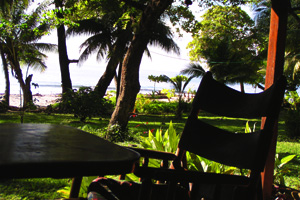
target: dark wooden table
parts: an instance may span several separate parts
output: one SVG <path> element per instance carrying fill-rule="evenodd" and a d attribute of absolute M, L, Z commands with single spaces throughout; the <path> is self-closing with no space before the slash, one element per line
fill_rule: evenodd
<path fill-rule="evenodd" d="M 72 127 L 59 125 L 41 124 L 0 124 L 0 179 L 17 178 L 40 178 L 44 177 L 63 178 L 119 174 L 129 173 L 133 170 L 134 164 L 139 160 L 139 154 L 133 151 L 120 146 L 116 145 L 98 137 L 78 129 Z"/>

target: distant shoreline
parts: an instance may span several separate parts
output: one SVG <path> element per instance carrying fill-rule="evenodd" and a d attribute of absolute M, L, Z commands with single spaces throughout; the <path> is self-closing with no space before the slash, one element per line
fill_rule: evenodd
<path fill-rule="evenodd" d="M 48 105 L 56 103 L 59 98 L 61 98 L 61 94 L 40 94 L 36 93 L 38 94 L 33 94 L 33 100 L 35 105 L 42 107 L 47 107 Z M 22 98 L 20 98 L 20 94 L 11 94 L 10 97 L 10 105 L 8 106 L 20 107 L 20 100 L 22 106 Z M 4 95 L 2 92 L 0 95 L 0 99 L 1 101 Z"/>

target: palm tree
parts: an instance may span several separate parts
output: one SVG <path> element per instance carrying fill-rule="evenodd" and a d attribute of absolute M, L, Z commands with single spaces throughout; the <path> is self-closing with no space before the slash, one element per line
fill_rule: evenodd
<path fill-rule="evenodd" d="M 5 53 L 2 45 L 0 43 L 0 52 L 2 61 L 3 69 L 5 77 L 5 90 L 4 101 L 5 101 L 8 106 L 9 104 L 10 89 L 10 85 L 9 74 L 8 65 Z M 13 0 L 3 0 L 1 1 L 0 2 L 0 17 L 1 21 L 5 19 L 9 14 L 14 2 L 17 2 Z M 25 6 L 26 7 L 27 7 L 29 3 L 28 0 L 21 0 Z"/>
<path fill-rule="evenodd" d="M 2 52 L 3 54 L 2 59 L 5 59 L 12 69 L 13 73 L 15 77 L 18 81 L 23 92 L 23 106 L 26 106 L 32 99 L 32 95 L 31 91 L 30 86 L 32 75 L 26 76 L 24 81 L 21 65 L 26 64 L 30 67 L 36 68 L 45 69 L 46 67 L 44 60 L 47 56 L 40 51 L 53 50 L 55 47 L 55 45 L 40 43 L 37 42 L 50 28 L 48 24 L 39 22 L 39 15 L 45 7 L 46 5 L 42 4 L 35 10 L 27 16 L 26 13 L 26 6 L 23 2 L 19 1 L 12 4 L 11 10 L 4 16 L 6 17 L 1 19 L 3 20 L 1 32 L 0 43 L 2 47 Z"/>
<path fill-rule="evenodd" d="M 184 93 L 184 91 L 187 86 L 190 82 L 195 76 L 193 76 L 187 77 L 182 75 L 178 75 L 175 77 L 171 78 L 167 77 L 169 76 L 163 75 L 163 79 L 161 79 L 165 82 L 168 82 L 172 84 L 173 87 L 178 94 L 178 105 L 176 113 L 176 117 L 180 119 L 182 118 L 182 110 L 183 102 L 182 97 Z"/>
<path fill-rule="evenodd" d="M 57 28 L 58 46 L 59 60 L 61 75 L 62 89 L 62 93 L 64 93 L 70 90 L 72 90 L 72 83 L 70 75 L 69 66 L 70 63 L 76 63 L 79 61 L 77 60 L 73 60 L 69 59 L 67 50 L 66 39 L 66 32 L 64 22 L 60 22 L 60 23 Z M 63 21 L 65 17 L 65 13 L 64 12 L 65 8 L 69 8 L 73 6 L 79 0 L 54 0 L 54 4 L 57 11 L 56 16 L 59 20 Z"/>
<path fill-rule="evenodd" d="M 112 22 L 108 23 L 111 12 L 109 16 L 105 15 L 100 19 L 96 18 L 78 21 L 79 26 L 68 29 L 67 33 L 70 35 L 85 34 L 92 34 L 92 36 L 85 41 L 81 46 L 81 48 L 85 48 L 80 57 L 79 60 L 81 62 L 87 59 L 89 55 L 95 52 L 97 53 L 97 58 L 103 58 L 106 54 L 109 61 L 107 65 L 104 73 L 99 80 L 95 88 L 95 92 L 96 90 L 103 98 L 113 78 L 116 74 L 116 70 L 119 64 L 121 65 L 123 59 L 131 40 L 133 36 L 132 31 L 132 25 L 131 21 L 127 22 L 125 29 L 123 23 L 115 24 L 113 20 L 118 20 L 118 18 L 112 20 Z M 149 42 L 150 45 L 157 45 L 161 46 L 164 50 L 169 51 L 173 51 L 178 54 L 179 52 L 179 48 L 173 40 L 172 37 L 172 33 L 169 27 L 167 27 L 164 23 L 160 21 L 157 25 L 154 33 Z M 149 53 L 147 49 L 146 48 L 146 52 Z M 117 85 L 117 89 L 119 88 Z"/>

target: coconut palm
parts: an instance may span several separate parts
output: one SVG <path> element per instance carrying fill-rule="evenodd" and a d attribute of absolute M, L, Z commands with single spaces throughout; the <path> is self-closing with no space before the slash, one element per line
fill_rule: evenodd
<path fill-rule="evenodd" d="M 35 10 L 30 13 L 31 14 L 26 14 L 26 6 L 23 2 L 19 1 L 14 1 L 10 10 L 6 13 L 5 18 L 1 18 L 2 22 L 1 32 L 0 43 L 2 47 L 3 59 L 4 57 L 11 68 L 12 68 L 13 74 L 18 81 L 23 92 L 23 106 L 26 106 L 32 99 L 32 95 L 31 91 L 30 86 L 32 75 L 24 77 L 23 76 L 21 65 L 26 65 L 32 68 L 38 68 L 42 70 L 46 68 L 44 61 L 47 56 L 40 51 L 52 50 L 56 47 L 54 45 L 43 43 L 38 43 L 38 41 L 49 29 L 49 25 L 45 23 L 39 23 L 39 16 L 46 5 L 42 4 Z"/>
<path fill-rule="evenodd" d="M 171 83 L 172 87 L 176 90 L 175 91 L 178 95 L 178 105 L 176 113 L 176 117 L 180 119 L 182 117 L 183 103 L 182 97 L 187 86 L 190 82 L 195 76 L 193 76 L 187 77 L 182 75 L 178 75 L 175 77 L 171 78 L 165 75 L 164 74 L 162 79 L 164 83 L 165 82 Z"/>
<path fill-rule="evenodd" d="M 116 70 L 119 64 L 121 63 L 133 36 L 132 31 L 132 24 L 130 20 L 126 25 L 124 29 L 123 23 L 119 23 L 116 27 L 114 20 L 118 20 L 117 18 L 113 20 L 108 24 L 110 14 L 109 12 L 109 16 L 105 15 L 100 19 L 96 18 L 78 21 L 79 26 L 68 29 L 67 33 L 71 35 L 84 34 L 92 34 L 92 36 L 85 41 L 80 47 L 84 49 L 79 59 L 79 62 L 82 62 L 88 58 L 92 53 L 96 53 L 98 59 L 105 57 L 109 60 L 104 73 L 99 80 L 95 88 L 95 92 L 96 91 L 103 97 L 114 76 L 116 75 Z M 173 40 L 172 37 L 172 33 L 169 27 L 166 26 L 163 22 L 159 22 L 157 25 L 153 35 L 151 37 L 149 43 L 151 45 L 158 45 L 167 51 L 174 51 L 175 53 L 179 53 L 179 48 Z M 149 56 L 149 52 L 146 48 L 146 52 Z M 117 85 L 117 89 L 119 88 Z"/>

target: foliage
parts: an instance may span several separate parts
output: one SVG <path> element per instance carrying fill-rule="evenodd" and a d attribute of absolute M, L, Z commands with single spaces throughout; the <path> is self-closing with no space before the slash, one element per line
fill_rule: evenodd
<path fill-rule="evenodd" d="M 159 114 L 174 113 L 174 109 L 175 111 L 177 107 L 177 103 L 175 102 L 172 103 L 155 101 L 151 101 L 143 107 L 145 115 L 146 114 Z"/>
<path fill-rule="evenodd" d="M 300 117 L 300 98 L 297 92 L 298 91 L 288 91 L 286 94 L 285 98 L 286 102 L 288 102 L 289 107 L 285 117 L 286 133 L 290 138 L 292 138 L 299 137 L 300 135 L 300 123 L 299 125 Z"/>
<path fill-rule="evenodd" d="M 190 82 L 194 77 L 194 76 L 187 77 L 182 75 L 178 75 L 175 77 L 171 78 L 165 75 L 162 75 L 166 78 L 164 78 L 164 82 L 168 82 L 172 84 L 173 87 L 178 94 L 178 103 L 176 111 L 176 116 L 179 120 L 180 119 L 182 118 L 182 114 L 184 105 L 184 101 L 182 98 L 185 89 Z"/>
<path fill-rule="evenodd" d="M 274 182 L 280 185 L 281 186 L 286 186 L 285 180 L 284 179 L 284 175 L 285 175 L 289 172 L 289 168 L 285 165 L 287 164 L 293 160 L 296 156 L 297 155 L 289 155 L 282 158 L 279 158 L 279 154 L 276 154 L 275 158 L 274 175 Z"/>
<path fill-rule="evenodd" d="M 0 40 L 2 59 L 6 59 L 6 63 L 8 63 L 12 69 L 13 75 L 18 81 L 23 92 L 24 100 L 24 108 L 32 98 L 30 87 L 31 75 L 23 77 L 21 65 L 26 65 L 31 68 L 35 69 L 39 69 L 42 71 L 47 67 L 44 62 L 47 57 L 42 51 L 50 51 L 55 50 L 56 45 L 38 42 L 42 37 L 44 35 L 48 33 L 50 27 L 49 24 L 41 21 L 41 15 L 46 6 L 43 2 L 35 9 L 31 11 L 27 8 L 27 4 L 22 1 L 13 1 L 9 9 L 1 10 L 0 15 Z"/>
<path fill-rule="evenodd" d="M 155 85 L 156 83 L 165 82 L 166 80 L 165 81 L 165 76 L 163 75 L 158 76 L 150 75 L 148 77 L 149 80 L 154 82 L 154 87 L 153 94 L 152 94 L 154 98 L 154 96 L 156 91 L 155 90 Z"/>
<path fill-rule="evenodd" d="M 107 128 L 105 138 L 106 139 L 111 142 L 117 143 L 118 142 L 130 141 L 134 139 L 133 138 L 131 135 L 130 131 L 128 129 L 124 130 L 123 130 L 119 124 L 113 124 L 115 125 L 111 125 Z"/>
<path fill-rule="evenodd" d="M 188 169 L 191 170 L 203 172 L 214 173 L 231 174 L 235 172 L 236 171 L 238 171 L 237 168 L 233 167 L 228 167 L 222 164 L 209 160 L 192 153 L 188 152 L 187 153 L 187 157 Z"/>
<path fill-rule="evenodd" d="M 136 99 L 135 106 L 135 112 L 140 113 L 145 113 L 145 105 L 149 104 L 152 101 L 143 94 L 138 94 Z"/>
<path fill-rule="evenodd" d="M 0 101 L 0 113 L 4 113 L 8 110 L 8 106 L 6 101 Z"/>
<path fill-rule="evenodd" d="M 161 92 L 161 93 L 166 94 L 167 97 L 169 102 L 170 102 L 171 98 L 175 96 L 175 89 L 163 89 Z"/>
<path fill-rule="evenodd" d="M 209 69 L 214 75 L 217 80 L 229 83 L 239 83 L 243 82 L 252 83 L 256 83 L 258 78 L 257 71 L 259 70 L 260 60 L 257 55 L 260 51 L 256 47 L 260 42 L 256 36 L 253 22 L 247 13 L 237 6 L 213 6 L 212 8 L 208 9 L 202 17 L 202 21 L 198 25 L 198 31 L 194 33 L 192 42 L 188 43 L 189 52 L 191 60 L 196 61 L 206 60 Z"/>
<path fill-rule="evenodd" d="M 80 119 L 80 121 L 85 121 L 88 116 L 89 118 L 101 115 L 106 115 L 110 113 L 113 107 L 111 103 L 107 100 L 103 98 L 99 98 L 98 93 L 94 92 L 90 87 L 81 87 L 78 91 L 74 90 L 70 90 L 62 95 L 61 102 L 59 105 L 59 111 L 65 113 L 73 113 L 75 117 L 81 118 Z"/>
<path fill-rule="evenodd" d="M 171 120 L 168 129 L 167 129 L 164 134 L 162 129 L 157 129 L 156 133 L 154 135 L 150 129 L 148 132 L 148 137 L 145 137 L 141 136 L 140 139 L 140 144 L 143 148 L 155 150 L 159 151 L 175 153 L 178 143 L 180 139 L 180 135 L 176 134 L 176 130 L 174 129 L 172 121 Z M 159 168 L 160 164 L 161 163 L 157 160 L 152 160 L 151 158 L 150 163 L 150 167 L 151 165 Z"/>
<path fill-rule="evenodd" d="M 174 129 L 172 121 L 171 120 L 168 128 L 164 134 L 162 129 L 157 129 L 156 133 L 154 135 L 149 129 L 148 136 L 149 137 L 140 137 L 141 141 L 141 146 L 147 149 L 151 149 L 155 150 L 160 151 L 175 153 L 180 137 L 180 135 L 176 134 L 176 130 Z"/>

